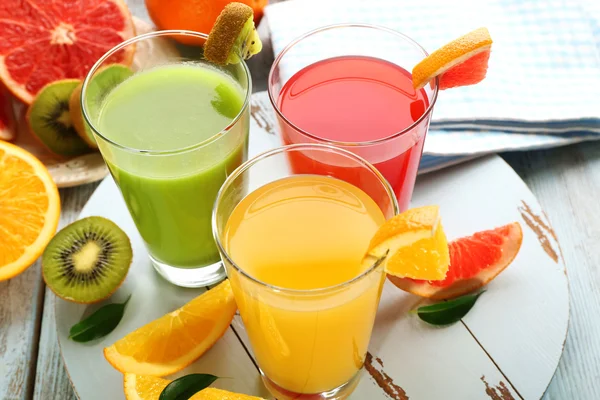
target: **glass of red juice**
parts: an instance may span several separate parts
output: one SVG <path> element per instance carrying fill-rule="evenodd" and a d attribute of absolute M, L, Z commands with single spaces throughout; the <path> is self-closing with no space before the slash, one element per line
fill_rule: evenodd
<path fill-rule="evenodd" d="M 268 92 L 279 122 L 282 139 L 285 144 L 302 143 L 324 143 L 340 147 L 358 154 L 377 167 L 394 189 L 401 211 L 406 210 L 409 206 L 426 135 L 438 91 L 437 77 L 422 89 L 414 90 L 412 83 L 411 69 L 428 54 L 419 44 L 405 35 L 384 27 L 360 24 L 328 25 L 307 33 L 290 43 L 277 57 L 270 71 Z M 330 170 L 332 175 L 341 176 L 340 168 L 347 169 L 347 180 L 361 180 L 360 171 L 322 159 L 316 159 L 299 153 L 289 160 L 293 169 L 311 170 L 322 175 Z"/>

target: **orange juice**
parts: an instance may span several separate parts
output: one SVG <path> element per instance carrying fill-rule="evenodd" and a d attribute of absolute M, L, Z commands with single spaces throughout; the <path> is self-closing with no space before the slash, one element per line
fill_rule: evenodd
<path fill-rule="evenodd" d="M 385 218 L 377 204 L 364 192 L 351 184 L 329 177 L 313 175 L 295 175 L 268 184 L 249 194 L 234 209 L 222 234 L 222 241 L 226 251 L 239 269 L 226 265 L 239 308 L 261 371 L 278 387 L 293 393 L 303 394 L 318 393 L 334 389 L 351 380 L 363 365 L 383 282 L 384 274 L 381 267 L 372 268 L 361 263 L 370 240 Z"/>

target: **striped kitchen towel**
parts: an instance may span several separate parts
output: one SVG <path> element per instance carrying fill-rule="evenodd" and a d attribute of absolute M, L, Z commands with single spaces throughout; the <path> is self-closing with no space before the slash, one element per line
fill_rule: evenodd
<path fill-rule="evenodd" d="M 600 2 L 593 0 L 570 1 L 566 0 L 527 1 L 517 0 L 465 0 L 458 2 L 443 0 L 400 1 L 396 0 L 290 0 L 268 6 L 265 13 L 274 53 L 278 54 L 290 41 L 304 33 L 321 26 L 346 22 L 377 24 L 403 32 L 431 51 L 452 39 L 480 26 L 487 26 L 494 40 L 487 78 L 479 84 L 440 92 L 425 147 L 421 170 L 427 171 L 485 154 L 504 151 L 547 148 L 600 138 Z"/>

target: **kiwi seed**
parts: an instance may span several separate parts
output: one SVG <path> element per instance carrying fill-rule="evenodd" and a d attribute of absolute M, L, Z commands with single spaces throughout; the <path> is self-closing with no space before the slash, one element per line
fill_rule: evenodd
<path fill-rule="evenodd" d="M 94 303 L 102 300 L 112 295 L 121 284 L 126 276 L 132 260 L 132 250 L 129 238 L 118 226 L 108 219 L 100 217 L 88 217 L 70 224 L 57 233 L 47 246 L 42 257 L 42 270 L 44 279 L 47 285 L 55 294 L 63 299 L 79 303 Z"/>
<path fill-rule="evenodd" d="M 58 155 L 67 157 L 80 155 L 89 152 L 90 148 L 78 135 L 73 125 L 69 111 L 69 100 L 72 92 L 81 81 L 74 79 L 67 79 L 50 83 L 41 89 L 30 106 L 26 116 L 31 133 L 49 150 Z"/>

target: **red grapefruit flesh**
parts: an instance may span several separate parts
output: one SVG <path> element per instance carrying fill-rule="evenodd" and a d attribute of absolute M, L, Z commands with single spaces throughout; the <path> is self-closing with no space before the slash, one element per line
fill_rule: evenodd
<path fill-rule="evenodd" d="M 16 135 L 16 123 L 12 101 L 12 97 L 6 88 L 4 88 L 0 83 L 0 140 L 10 141 L 14 139 Z"/>
<path fill-rule="evenodd" d="M 486 77 L 491 49 L 478 54 L 446 71 L 445 73 L 441 75 L 439 82 L 439 89 L 443 90 L 456 87 L 476 84 L 482 81 Z"/>
<path fill-rule="evenodd" d="M 105 53 L 119 43 L 134 36 L 135 32 L 130 13 L 123 0 L 1 0 L 0 5 L 0 79 L 16 97 L 29 105 L 39 90 L 47 84 L 60 79 L 83 79 L 94 63 Z M 115 63 L 131 64 L 135 49 L 130 45 L 126 50 L 116 53 L 111 61 Z"/>
<path fill-rule="evenodd" d="M 450 299 L 474 291 L 490 282 L 514 260 L 522 244 L 522 231 L 519 223 L 515 222 L 495 229 L 478 232 L 471 236 L 458 239 L 449 244 L 450 260 L 450 265 L 445 279 L 438 281 L 429 281 L 400 278 L 388 275 L 388 279 L 395 285 L 401 289 L 416 295 L 436 300 Z"/>

